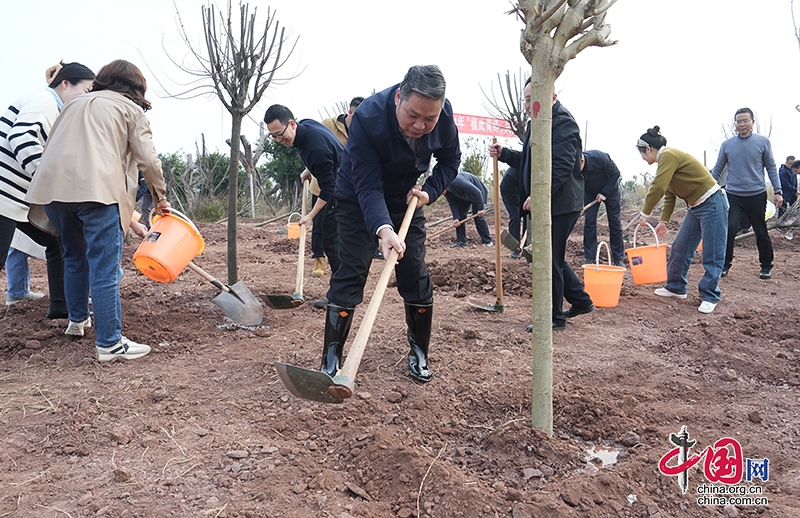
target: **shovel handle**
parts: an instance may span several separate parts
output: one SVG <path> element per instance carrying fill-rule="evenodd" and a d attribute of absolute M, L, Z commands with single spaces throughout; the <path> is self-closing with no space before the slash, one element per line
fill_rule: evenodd
<path fill-rule="evenodd" d="M 500 211 L 495 216 L 495 236 L 496 268 L 496 289 L 497 305 L 502 307 L 503 303 L 502 280 L 502 263 L 501 250 L 499 245 L 501 232 L 501 224 Z M 500 199 L 498 155 L 493 158 L 493 178 L 494 198 L 493 203 L 495 207 L 499 207 Z M 493 137 L 493 145 L 497 143 L 497 139 Z"/>
<path fill-rule="evenodd" d="M 581 211 L 582 214 L 584 212 L 594 205 L 600 202 L 598 201 L 600 200 L 596 199 L 591 202 L 583 207 Z"/>
<path fill-rule="evenodd" d="M 216 287 L 226 292 L 230 293 L 230 288 L 226 285 L 222 283 L 215 278 L 204 270 L 192 262 L 189 262 L 187 266 L 193 271 L 205 279 L 210 282 Z"/>
<path fill-rule="evenodd" d="M 431 234 L 426 237 L 426 239 L 431 239 L 452 230 L 452 227 L 448 227 L 440 230 Z M 463 224 L 479 216 L 480 215 L 477 213 L 467 217 L 462 220 L 460 220 L 460 224 Z M 491 211 L 486 211 L 487 214 Z"/>
<path fill-rule="evenodd" d="M 393 248 L 386 259 L 384 268 L 378 281 L 368 307 L 349 351 L 345 362 L 337 377 L 342 376 L 354 381 L 368 339 L 381 303 L 398 258 L 398 252 Z M 397 236 L 403 242 L 407 234 L 410 224 L 417 206 L 418 200 L 417 196 L 412 196 Z"/>
<path fill-rule="evenodd" d="M 302 297 L 304 281 L 304 265 L 307 228 L 305 224 L 300 226 L 300 238 L 298 264 L 296 278 L 295 293 L 300 295 Z M 302 217 L 307 216 L 307 202 L 309 185 L 310 181 L 303 181 L 302 208 Z"/>

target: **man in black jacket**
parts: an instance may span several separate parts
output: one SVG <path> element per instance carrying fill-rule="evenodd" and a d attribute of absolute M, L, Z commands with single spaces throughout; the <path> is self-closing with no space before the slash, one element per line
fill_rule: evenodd
<path fill-rule="evenodd" d="M 610 236 L 610 247 L 613 264 L 617 266 L 623 266 L 624 252 L 623 232 L 621 222 L 621 196 L 619 187 L 620 171 L 607 153 L 595 150 L 588 150 L 583 153 L 582 165 L 581 169 L 585 179 L 584 198 L 584 206 L 596 200 L 605 204 Z M 584 218 L 584 248 L 585 262 L 594 264 L 596 260 L 597 246 L 597 217 L 599 210 L 599 202 L 585 211 Z"/>
<path fill-rule="evenodd" d="M 338 271 L 340 263 L 339 258 L 334 193 L 336 177 L 343 151 L 343 146 L 330 130 L 318 122 L 307 118 L 296 122 L 291 111 L 285 106 L 274 104 L 267 109 L 264 118 L 269 133 L 269 137 L 284 146 L 297 149 L 306 168 L 317 181 L 320 187 L 320 193 L 313 207 L 308 214 L 301 218 L 299 223 L 310 226 L 316 215 L 321 211 L 326 211 L 323 231 L 325 252 L 328 258 L 332 272 Z M 311 180 L 301 175 L 301 180 Z"/>
<path fill-rule="evenodd" d="M 563 107 L 554 94 L 552 112 L 551 234 L 552 244 L 552 295 L 553 299 L 552 322 L 553 331 L 565 330 L 566 319 L 593 311 L 595 307 L 580 281 L 565 259 L 567 239 L 580 215 L 583 204 L 584 181 L 581 171 L 582 144 L 578 125 L 567 109 Z M 523 193 L 530 193 L 530 127 L 527 132 L 522 153 L 504 148 L 498 144 L 490 146 L 490 156 L 498 156 L 500 160 L 513 166 L 522 164 Z M 525 87 L 525 108 L 530 111 L 530 83 Z M 530 211 L 530 198 L 528 195 L 522 207 L 525 211 Z M 564 298 L 572 305 L 567 311 L 562 310 Z"/>
<path fill-rule="evenodd" d="M 459 222 L 467 217 L 471 207 L 473 214 L 482 213 L 475 220 L 475 225 L 483 244 L 489 247 L 493 244 L 487 223 L 483 216 L 488 195 L 487 188 L 477 176 L 468 172 L 461 171 L 448 186 L 444 193 L 453 215 L 457 238 L 456 243 L 450 248 L 458 248 L 467 246 L 466 227 Z"/>
<path fill-rule="evenodd" d="M 504 173 L 500 185 L 501 197 L 504 205 L 509 216 L 508 229 L 509 234 L 519 242 L 521 235 L 520 229 L 522 224 L 522 232 L 524 232 L 524 222 L 521 223 L 522 200 L 520 198 L 520 190 L 521 186 L 519 169 L 515 167 L 509 167 Z M 517 252 L 512 252 L 512 258 L 517 259 L 522 255 Z"/>

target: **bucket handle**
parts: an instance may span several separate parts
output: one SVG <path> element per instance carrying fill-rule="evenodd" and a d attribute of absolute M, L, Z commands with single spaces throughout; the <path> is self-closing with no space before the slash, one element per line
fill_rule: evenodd
<path fill-rule="evenodd" d="M 634 232 L 633 243 L 633 247 L 636 247 L 637 235 L 639 228 L 646 225 L 652 232 L 654 236 L 655 240 L 655 246 L 658 247 L 660 246 L 658 237 L 654 227 L 647 222 L 643 224 L 637 225 Z"/>
<path fill-rule="evenodd" d="M 290 214 L 287 221 L 287 227 L 291 222 L 291 220 L 292 216 L 297 215 L 300 219 L 302 216 L 301 214 L 297 212 L 294 212 Z M 299 222 L 299 219 L 298 220 Z"/>
<path fill-rule="evenodd" d="M 605 241 L 601 241 L 597 247 L 596 258 L 595 268 L 598 273 L 600 270 L 600 262 L 599 264 L 600 257 L 600 253 L 603 246 L 605 246 L 607 252 L 608 266 L 611 266 L 611 255 L 610 250 L 608 245 Z"/>
<path fill-rule="evenodd" d="M 200 234 L 196 226 L 189 217 L 174 208 L 170 208 L 168 214 L 173 215 L 187 223 L 197 234 Z M 153 222 L 153 218 L 155 217 L 159 218 L 164 217 L 159 214 L 155 213 L 155 208 L 150 211 L 150 221 Z"/>

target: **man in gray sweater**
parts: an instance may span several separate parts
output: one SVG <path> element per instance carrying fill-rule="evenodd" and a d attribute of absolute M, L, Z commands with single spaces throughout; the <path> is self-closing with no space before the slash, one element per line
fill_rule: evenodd
<path fill-rule="evenodd" d="M 735 239 L 742 213 L 746 215 L 755 233 L 761 269 L 760 279 L 771 279 L 774 254 L 765 219 L 767 195 L 764 174 L 765 168 L 774 190 L 774 202 L 777 209 L 782 203 L 781 186 L 770 143 L 766 137 L 753 133 L 754 117 L 753 112 L 748 108 L 741 108 L 735 112 L 735 127 L 738 134 L 722 142 L 716 164 L 711 172 L 715 180 L 719 180 L 726 165 L 728 169 L 726 191 L 730 206 L 728 218 L 728 230 L 726 254 L 722 277 L 726 277 L 732 264 Z"/>

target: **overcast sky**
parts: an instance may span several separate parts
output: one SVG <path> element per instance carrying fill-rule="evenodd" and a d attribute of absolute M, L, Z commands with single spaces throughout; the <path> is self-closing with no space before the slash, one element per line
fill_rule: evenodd
<path fill-rule="evenodd" d="M 576 118 L 589 148 L 609 152 L 626 178 L 650 170 L 633 147 L 637 137 L 656 123 L 671 144 L 713 165 L 722 138 L 721 126 L 730 122 L 737 107 L 748 106 L 758 114 L 762 134 L 770 134 L 777 163 L 782 163 L 788 154 L 800 155 L 800 113 L 794 107 L 800 103 L 800 48 L 793 32 L 789 0 L 619 0 L 606 17 L 617 45 L 607 48 L 589 48 L 569 63 L 555 86 L 560 99 Z M 488 92 L 498 75 L 528 67 L 519 50 L 520 21 L 506 13 L 512 4 L 507 0 L 460 2 L 453 0 L 407 0 L 389 3 L 372 0 L 257 0 L 259 22 L 264 20 L 269 6 L 277 10 L 276 21 L 286 27 L 291 40 L 298 39 L 296 50 L 280 77 L 299 75 L 288 83 L 271 88 L 250 116 L 257 122 L 271 103 L 287 104 L 298 118 L 316 118 L 339 102 L 399 83 L 409 65 L 438 63 L 448 83 L 447 95 L 457 113 L 488 115 L 480 85 Z M 165 98 L 156 78 L 175 92 L 182 77 L 166 56 L 182 59 L 187 55 L 176 26 L 175 3 L 196 46 L 200 44 L 200 0 L 83 0 L 79 2 L 28 0 L 21 2 L 2 1 L 0 18 L 4 20 L 4 50 L 0 55 L 0 104 L 6 105 L 27 92 L 44 87 L 44 69 L 60 60 L 81 62 L 96 71 L 111 59 L 126 58 L 141 67 L 148 79 L 153 110 L 148 113 L 159 152 L 193 152 L 202 132 L 209 148 L 227 152 L 224 142 L 229 132 L 227 113 L 215 97 L 186 101 Z M 244 129 L 253 141 L 257 136 L 257 124 L 251 120 Z"/>

